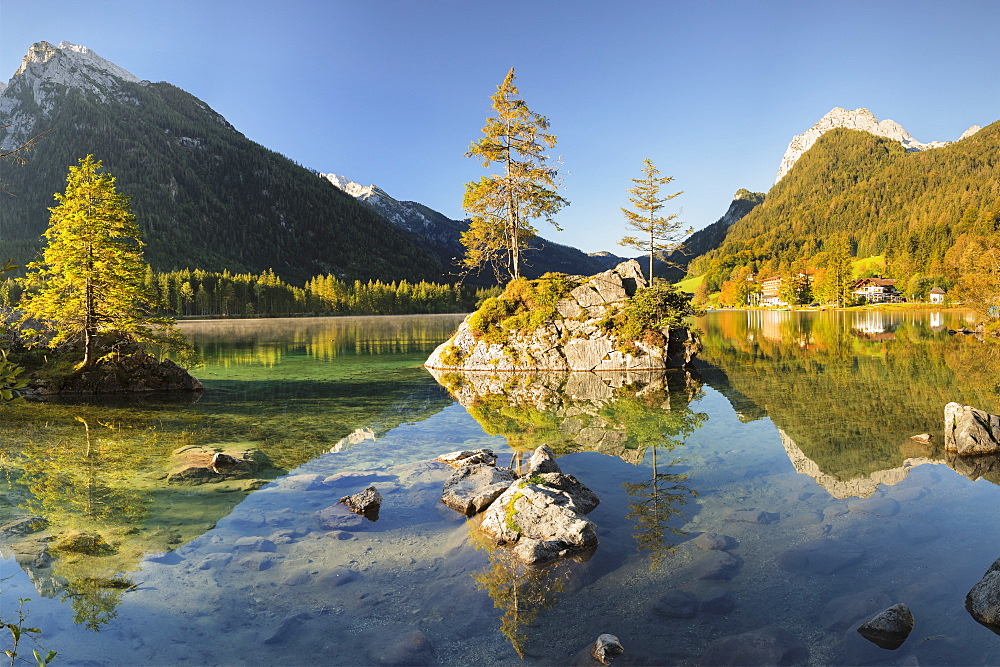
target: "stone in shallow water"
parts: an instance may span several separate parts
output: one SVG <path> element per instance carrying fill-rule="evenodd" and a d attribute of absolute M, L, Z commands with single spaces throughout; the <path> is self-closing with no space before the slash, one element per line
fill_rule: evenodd
<path fill-rule="evenodd" d="M 266 538 L 249 536 L 245 536 L 237 539 L 234 544 L 233 551 L 237 553 L 268 552 L 274 552 L 277 550 L 274 542 Z"/>
<path fill-rule="evenodd" d="M 540 445 L 534 452 L 528 461 L 525 475 L 531 475 L 541 473 L 560 473 L 562 472 L 555 460 L 554 453 L 548 445 Z"/>
<path fill-rule="evenodd" d="M 989 567 L 981 579 L 968 593 L 965 600 L 965 606 L 970 615 L 978 622 L 1000 635 L 1000 558 Z"/>
<path fill-rule="evenodd" d="M 802 642 L 785 630 L 777 627 L 770 627 L 721 638 L 712 643 L 697 664 L 705 666 L 729 666 L 733 665 L 752 666 L 782 666 L 805 665 L 809 658 L 809 652 Z"/>
<path fill-rule="evenodd" d="M 460 467 L 444 482 L 441 500 L 446 506 L 467 516 L 471 516 L 484 510 L 518 478 L 512 470 L 505 468 L 498 468 L 490 464 L 480 463 Z"/>
<path fill-rule="evenodd" d="M 377 521 L 379 517 L 380 506 L 383 498 L 380 492 L 373 486 L 369 486 L 361 492 L 340 498 L 339 503 L 344 505 L 353 512 L 362 516 L 370 521 Z"/>
<path fill-rule="evenodd" d="M 787 571 L 808 574 L 829 574 L 859 561 L 864 554 L 864 549 L 858 545 L 847 540 L 837 540 L 829 538 L 818 538 L 790 548 L 781 553 L 778 558 L 778 563 L 781 568 Z"/>
<path fill-rule="evenodd" d="M 364 524 L 365 520 L 362 516 L 354 513 L 344 505 L 338 503 L 316 512 L 313 515 L 320 527 L 326 530 L 351 530 L 356 529 Z"/>
<path fill-rule="evenodd" d="M 706 532 L 698 536 L 692 540 L 693 544 L 706 551 L 715 550 L 727 550 L 737 546 L 737 541 L 732 537 L 711 532 Z"/>
<path fill-rule="evenodd" d="M 880 647 L 885 649 L 894 650 L 900 647 L 908 636 L 914 626 L 914 619 L 907 605 L 900 603 L 884 610 L 858 628 L 859 634 Z"/>
<path fill-rule="evenodd" d="M 780 520 L 780 514 L 758 510 L 738 510 L 731 513 L 726 519 L 730 521 L 752 523 L 766 525 L 773 523 Z"/>
<path fill-rule="evenodd" d="M 743 563 L 742 559 L 727 552 L 721 551 L 709 551 L 699 558 L 690 569 L 691 576 L 705 580 L 728 580 L 733 578 L 738 572 Z"/>
<path fill-rule="evenodd" d="M 669 618 L 692 618 L 697 614 L 699 603 L 695 595 L 687 591 L 676 589 L 670 589 L 654 604 L 653 611 L 657 614 Z"/>
<path fill-rule="evenodd" d="M 802 512 L 790 516 L 782 520 L 782 526 L 786 528 L 795 528 L 816 525 L 822 523 L 823 519 L 822 515 L 817 512 Z"/>
<path fill-rule="evenodd" d="M 431 665 L 436 662 L 433 646 L 424 633 L 414 626 L 402 625 L 391 625 L 371 628 L 363 632 L 370 663 L 378 665 L 399 665 L 414 666 Z"/>
<path fill-rule="evenodd" d="M 701 611 L 716 614 L 728 614 L 735 608 L 735 601 L 731 590 L 720 586 L 716 586 L 709 589 L 702 595 L 700 607 Z"/>
<path fill-rule="evenodd" d="M 463 450 L 449 453 L 438 456 L 437 460 L 455 467 L 459 467 L 478 464 L 495 465 L 498 456 L 490 449 L 486 448 L 481 448 L 476 450 Z"/>
<path fill-rule="evenodd" d="M 301 612 L 291 614 L 285 617 L 278 625 L 263 641 L 264 644 L 275 644 L 283 642 L 286 640 L 307 621 L 312 618 L 312 614 L 308 612 Z"/>
<path fill-rule="evenodd" d="M 837 597 L 827 603 L 820 614 L 820 623 L 826 629 L 832 631 L 842 631 L 861 619 L 891 604 L 891 598 L 881 590 L 873 588 Z"/>

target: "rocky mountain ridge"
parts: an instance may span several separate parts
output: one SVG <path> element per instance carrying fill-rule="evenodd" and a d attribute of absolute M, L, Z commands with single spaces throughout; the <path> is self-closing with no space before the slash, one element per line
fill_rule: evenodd
<path fill-rule="evenodd" d="M 834 128 L 844 128 L 864 131 L 874 135 L 888 138 L 900 143 L 909 151 L 922 151 L 945 146 L 954 142 L 942 141 L 934 141 L 927 143 L 922 143 L 913 138 L 905 129 L 893 120 L 887 119 L 880 121 L 866 108 L 849 110 L 839 107 L 835 107 L 810 128 L 792 139 L 788 146 L 780 164 L 775 182 L 780 182 L 796 162 L 816 141 L 821 136 Z M 974 134 L 981 128 L 975 125 L 964 132 L 959 139 L 963 139 Z"/>

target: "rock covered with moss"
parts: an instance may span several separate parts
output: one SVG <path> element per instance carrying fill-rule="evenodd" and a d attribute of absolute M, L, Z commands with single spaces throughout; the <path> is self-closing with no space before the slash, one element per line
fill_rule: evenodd
<path fill-rule="evenodd" d="M 536 280 L 519 279 L 511 282 L 499 297 L 487 299 L 476 312 L 467 317 L 454 335 L 431 354 L 425 365 L 437 369 L 501 371 L 553 370 L 587 371 L 657 370 L 687 366 L 700 349 L 700 342 L 683 320 L 694 312 L 686 296 L 665 285 L 648 285 L 636 260 L 630 260 L 602 273 L 586 278 L 547 274 Z"/>

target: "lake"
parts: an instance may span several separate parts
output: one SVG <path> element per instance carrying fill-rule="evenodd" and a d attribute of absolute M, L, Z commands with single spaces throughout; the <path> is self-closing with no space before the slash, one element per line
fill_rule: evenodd
<path fill-rule="evenodd" d="M 626 651 L 614 664 L 919 664 L 1000 665 L 1000 640 L 965 612 L 964 596 L 1000 554 L 1000 465 L 947 460 L 942 448 L 943 406 L 951 400 L 1000 414 L 999 347 L 953 331 L 971 321 L 962 311 L 727 312 L 699 319 L 706 347 L 691 372 L 618 375 L 433 376 L 420 364 L 460 323 L 460 315 L 193 322 L 180 324 L 202 357 L 203 395 L 23 404 L 4 411 L 0 442 L 0 617 L 10 622 L 21 597 L 45 648 L 60 651 L 54 665 L 283 664 L 571 664 L 602 632 L 618 636 Z M 434 459 L 441 453 L 489 446 L 505 464 L 544 443 L 552 447 L 562 468 L 596 491 L 602 502 L 591 514 L 601 543 L 590 559 L 528 569 L 482 537 L 475 523 L 440 504 L 441 486 L 452 470 Z M 254 453 L 259 467 L 250 474 L 207 483 L 178 472 L 180 453 L 202 447 Z M 858 624 L 899 601 L 910 606 L 916 626 L 900 649 L 881 649 L 856 633 Z M 379 521 L 324 522 L 324 509 L 372 483 L 384 496 Z M 99 535 L 89 549 L 67 546 L 70 535 Z"/>

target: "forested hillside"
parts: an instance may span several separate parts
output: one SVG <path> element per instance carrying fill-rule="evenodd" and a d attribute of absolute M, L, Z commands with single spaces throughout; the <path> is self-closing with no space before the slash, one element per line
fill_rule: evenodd
<path fill-rule="evenodd" d="M 900 281 L 922 280 L 950 285 L 959 281 L 968 271 L 978 270 L 975 257 L 989 247 L 1000 245 L 1000 123 L 995 123 L 968 138 L 942 148 L 910 153 L 895 141 L 855 130 L 837 129 L 824 134 L 768 194 L 766 201 L 733 226 L 722 245 L 691 262 L 689 275 L 706 273 L 714 289 L 744 265 L 764 276 L 783 273 L 793 269 L 822 268 L 837 235 L 846 234 L 855 257 L 886 255 L 888 274 Z"/>
<path fill-rule="evenodd" d="M 115 94 L 100 99 L 90 92 L 46 82 L 46 109 L 37 105 L 30 86 L 16 86 L 17 77 L 3 95 L 17 95 L 21 111 L 38 114 L 37 131 L 46 131 L 24 166 L 0 163 L 0 180 L 9 196 L 0 196 L 0 256 L 22 264 L 33 257 L 41 243 L 54 193 L 64 189 L 67 170 L 82 157 L 92 153 L 118 181 L 118 191 L 129 196 L 148 245 L 145 258 L 159 271 L 196 267 L 209 271 L 260 272 L 272 267 L 278 275 L 301 284 L 309 277 L 326 272 L 349 279 L 440 279 L 445 272 L 439 260 L 408 234 L 301 166 L 247 139 L 197 98 L 170 84 L 120 81 Z"/>

